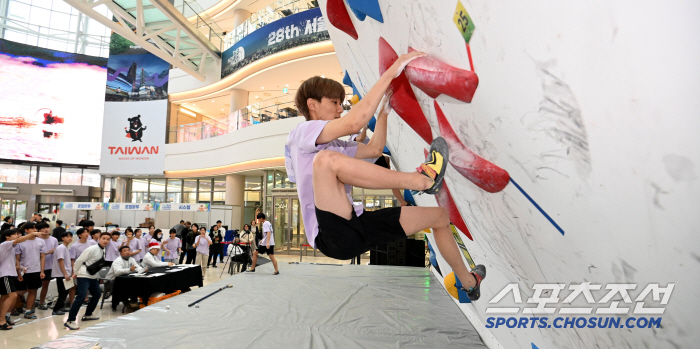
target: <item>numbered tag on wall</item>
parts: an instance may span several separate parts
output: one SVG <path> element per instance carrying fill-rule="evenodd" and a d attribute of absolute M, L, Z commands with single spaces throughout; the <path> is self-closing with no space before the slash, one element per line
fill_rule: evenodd
<path fill-rule="evenodd" d="M 469 15 L 463 5 L 458 1 L 453 20 L 463 37 L 468 44 L 475 28 L 475 27 Z"/>

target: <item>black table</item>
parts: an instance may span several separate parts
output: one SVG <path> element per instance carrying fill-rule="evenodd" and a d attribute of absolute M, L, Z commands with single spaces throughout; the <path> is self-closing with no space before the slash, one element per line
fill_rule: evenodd
<path fill-rule="evenodd" d="M 137 277 L 130 275 L 122 275 L 115 278 L 112 290 L 112 307 L 115 308 L 120 302 L 129 300 L 130 298 L 141 297 L 143 301 L 147 303 L 149 298 L 153 293 L 160 292 L 167 294 L 171 293 L 177 290 L 186 290 L 193 286 L 203 287 L 201 266 L 185 268 L 179 271 L 167 273 L 164 272 L 175 267 L 162 267 L 150 269 L 147 274 L 158 273 L 165 273 L 164 275 L 153 277 Z"/>

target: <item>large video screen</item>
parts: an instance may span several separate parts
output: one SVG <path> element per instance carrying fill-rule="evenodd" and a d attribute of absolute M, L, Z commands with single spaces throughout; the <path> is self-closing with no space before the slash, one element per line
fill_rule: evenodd
<path fill-rule="evenodd" d="M 68 53 L 31 46 L 0 39 L 0 158 L 7 159 L 89 165 L 99 165 L 103 115 L 104 111 L 104 90 L 107 74 L 107 58 Z"/>

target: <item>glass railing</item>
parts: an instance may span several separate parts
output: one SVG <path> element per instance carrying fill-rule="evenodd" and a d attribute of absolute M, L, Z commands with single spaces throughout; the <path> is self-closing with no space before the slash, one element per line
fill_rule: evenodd
<path fill-rule="evenodd" d="M 251 14 L 252 16 L 232 31 L 225 35 L 224 40 L 223 51 L 229 48 L 246 36 L 268 24 L 296 13 L 302 12 L 310 9 L 317 8 L 318 4 L 316 0 L 280 0 L 273 3 L 259 11 Z"/>
<path fill-rule="evenodd" d="M 224 35 L 223 36 L 224 31 L 217 25 L 213 19 L 205 13 L 205 9 L 198 4 L 196 0 L 175 0 L 171 2 L 175 8 L 183 14 L 199 30 L 201 34 L 208 38 L 211 43 L 220 51 L 223 51 Z"/>
<path fill-rule="evenodd" d="M 296 117 L 300 115 L 294 104 L 294 95 L 285 95 L 285 96 L 268 99 L 245 107 L 217 120 L 211 119 L 199 122 L 171 126 L 169 130 L 168 143 L 183 143 L 211 138 L 223 135 L 233 131 L 259 124 Z M 344 110 L 350 109 L 350 104 L 344 104 Z M 345 100 L 349 100 L 352 95 L 347 95 Z M 178 118 L 181 112 L 178 109 Z"/>

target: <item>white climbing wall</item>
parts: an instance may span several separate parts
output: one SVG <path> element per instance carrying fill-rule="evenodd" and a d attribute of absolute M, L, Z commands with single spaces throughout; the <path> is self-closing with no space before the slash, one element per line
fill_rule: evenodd
<path fill-rule="evenodd" d="M 504 348 L 624 348 L 697 348 L 700 307 L 694 297 L 700 289 L 700 185 L 698 178 L 700 159 L 700 47 L 697 34 L 700 2 L 682 1 L 482 1 L 460 0 L 476 27 L 469 45 L 479 84 L 471 104 L 443 96 L 436 100 L 462 142 L 474 152 L 506 170 L 523 191 L 510 182 L 500 193 L 486 193 L 450 167 L 446 179 L 458 208 L 474 239 L 464 241 L 475 261 L 489 268 L 478 302 L 459 306 L 481 322 L 482 336 L 493 336 Z M 488 302 L 509 283 L 518 283 L 525 302 L 532 294 L 533 283 L 577 284 L 582 282 L 638 284 L 632 299 L 649 283 L 676 283 L 659 328 L 627 329 L 573 328 L 486 328 Z M 357 40 L 327 23 L 341 65 L 347 72 L 362 95 L 379 78 L 378 41 L 382 36 L 400 56 L 411 47 L 458 68 L 471 70 L 464 38 L 453 21 L 457 0 L 378 1 L 385 23 L 368 18 L 360 22 L 351 11 L 349 15 L 358 34 Z M 395 113 L 390 114 L 388 146 L 400 171 L 412 171 L 424 158 L 424 149 L 430 147 Z M 414 87 L 414 92 L 435 136 L 440 136 L 433 99 Z M 415 197 L 420 206 L 436 206 L 435 198 L 426 195 Z M 551 218 L 550 222 L 524 194 L 523 190 Z M 661 306 L 648 295 L 645 306 Z M 617 296 L 619 307 L 635 308 Z M 320 1 L 322 11 L 327 18 L 326 0 Z M 594 292 L 596 301 L 608 292 Z M 510 296 L 496 306 L 508 306 Z"/>

